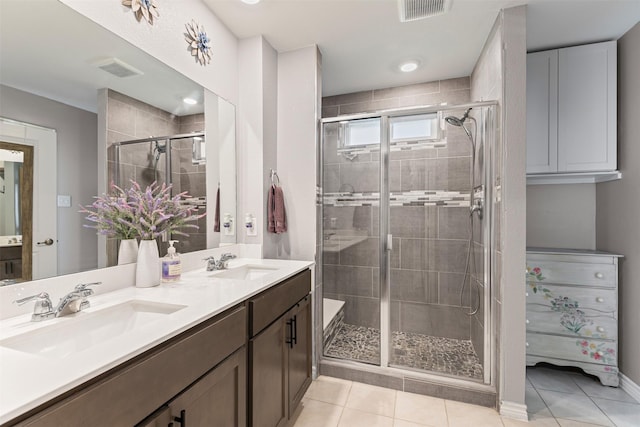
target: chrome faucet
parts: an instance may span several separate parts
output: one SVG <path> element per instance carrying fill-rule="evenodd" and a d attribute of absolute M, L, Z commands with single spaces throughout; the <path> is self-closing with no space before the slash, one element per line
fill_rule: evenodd
<path fill-rule="evenodd" d="M 203 259 L 208 262 L 207 263 L 206 271 L 210 271 L 223 270 L 228 267 L 228 260 L 236 258 L 236 255 L 229 253 L 225 253 L 221 255 L 220 260 L 216 260 L 213 256 Z"/>
<path fill-rule="evenodd" d="M 61 317 L 70 314 L 78 312 L 90 307 L 90 303 L 86 297 L 93 295 L 95 291 L 87 287 L 101 284 L 101 282 L 93 282 L 95 283 L 80 284 L 75 287 L 73 291 L 61 298 L 56 308 L 54 309 L 48 293 L 44 292 L 14 301 L 17 305 L 22 305 L 29 301 L 36 300 L 31 321 L 41 321 L 56 317 Z"/>
<path fill-rule="evenodd" d="M 101 282 L 93 282 L 95 283 L 82 284 L 76 285 L 73 291 L 61 298 L 59 303 L 55 310 L 56 317 L 59 317 L 78 312 L 90 307 L 90 303 L 87 298 L 89 296 L 94 295 L 94 290 L 87 287 L 101 284 Z"/>

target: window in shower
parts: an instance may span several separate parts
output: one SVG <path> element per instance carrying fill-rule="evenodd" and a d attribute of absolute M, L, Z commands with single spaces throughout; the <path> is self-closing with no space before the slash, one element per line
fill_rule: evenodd
<path fill-rule="evenodd" d="M 380 144 L 380 118 L 373 118 L 371 119 L 362 119 L 342 122 L 344 136 L 340 142 L 342 147 L 347 148 L 376 145 Z"/>
<path fill-rule="evenodd" d="M 438 113 L 432 113 L 430 114 L 424 114 L 404 116 L 392 117 L 389 119 L 390 133 L 390 144 L 398 143 L 396 142 L 427 140 L 439 139 Z"/>

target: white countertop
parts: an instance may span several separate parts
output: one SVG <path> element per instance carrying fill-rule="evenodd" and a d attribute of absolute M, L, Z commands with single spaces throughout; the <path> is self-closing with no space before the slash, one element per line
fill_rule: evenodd
<path fill-rule="evenodd" d="M 243 258 L 230 261 L 229 268 L 245 264 L 278 268 L 274 272 L 253 280 L 218 279 L 215 272 L 196 271 L 183 273 L 181 281 L 150 288 L 127 287 L 122 289 L 90 297 L 91 307 L 82 312 L 68 316 L 39 322 L 30 322 L 31 315 L 20 315 L 0 322 L 0 425 L 97 376 L 187 330 L 287 278 L 310 267 L 313 262 Z M 112 337 L 83 351 L 74 352 L 63 358 L 46 357 L 15 350 L 1 345 L 4 340 L 26 332 L 69 322 L 78 322 L 91 313 L 130 300 L 141 300 L 167 304 L 179 304 L 187 307 L 142 325 L 133 331 Z"/>

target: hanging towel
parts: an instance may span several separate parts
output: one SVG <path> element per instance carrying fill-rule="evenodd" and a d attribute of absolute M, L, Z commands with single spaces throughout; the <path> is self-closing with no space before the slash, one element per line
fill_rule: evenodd
<path fill-rule="evenodd" d="M 214 218 L 214 232 L 220 232 L 220 187 L 218 187 L 216 197 L 215 215 Z"/>
<path fill-rule="evenodd" d="M 286 215 L 284 197 L 281 187 L 273 185 L 269 188 L 268 203 L 268 231 L 277 234 L 283 233 L 287 231 L 286 220 Z"/>

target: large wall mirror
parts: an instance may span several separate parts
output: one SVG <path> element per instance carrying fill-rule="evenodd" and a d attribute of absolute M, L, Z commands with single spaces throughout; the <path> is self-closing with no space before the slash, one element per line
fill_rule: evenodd
<path fill-rule="evenodd" d="M 6 188 L 0 195 L 1 226 L 0 233 L 0 263 L 10 256 L 13 263 L 1 278 L 4 284 L 78 272 L 117 264 L 118 240 L 98 238 L 94 229 L 84 227 L 87 222 L 78 207 L 92 203 L 94 197 L 107 191 L 111 182 L 127 187 L 132 179 L 144 186 L 154 181 L 171 183 L 175 193 L 188 191 L 191 203 L 208 214 L 199 223 L 199 229 L 179 241 L 178 251 L 188 252 L 236 242 L 235 233 L 214 227 L 215 215 L 236 217 L 235 109 L 233 105 L 56 0 L 40 0 L 37 6 L 21 0 L 3 0 L 0 6 L 0 146 L 0 187 Z M 33 151 L 33 188 L 19 186 L 22 168 L 17 158 L 21 148 Z M 34 203 L 31 215 L 15 203 L 22 203 L 19 196 Z M 25 22 L 30 29 L 28 38 L 24 34 Z M 160 242 L 162 256 L 165 243 Z"/>

